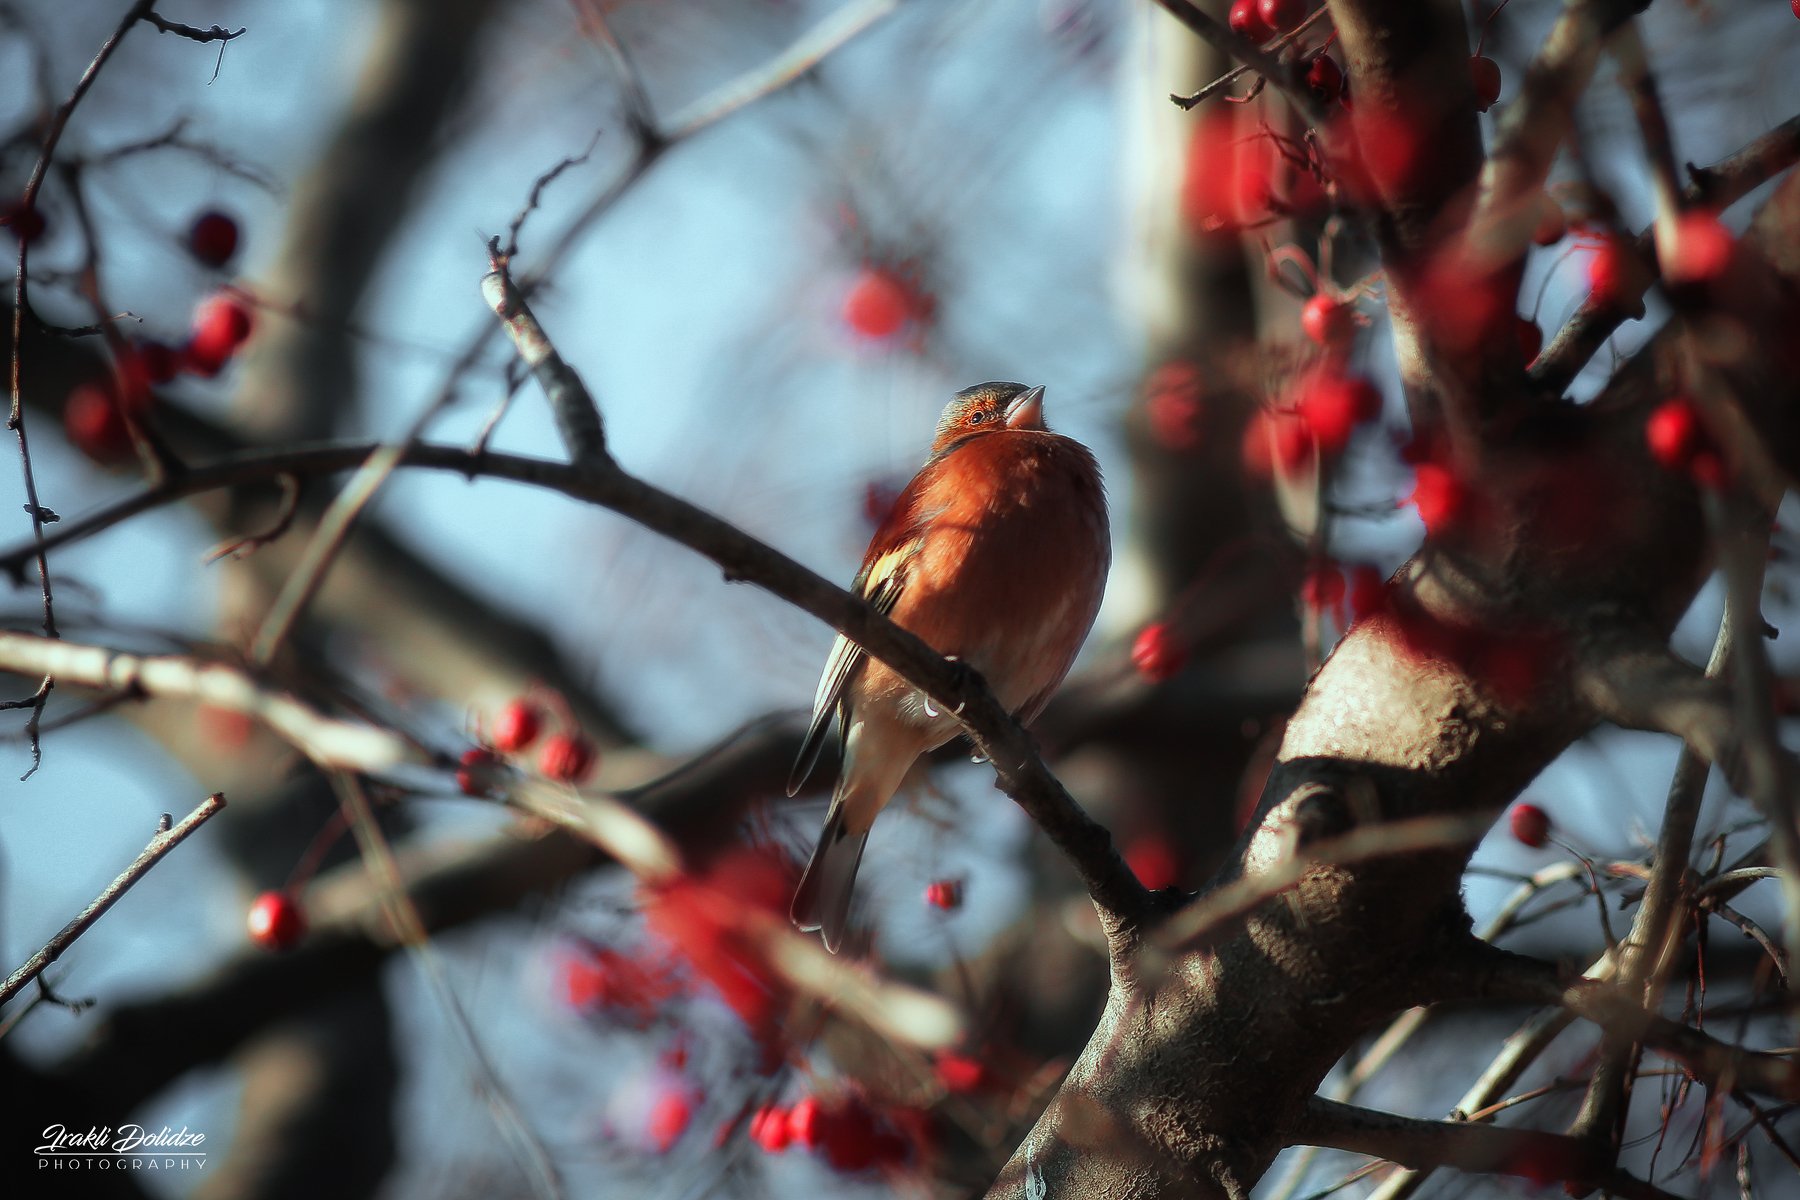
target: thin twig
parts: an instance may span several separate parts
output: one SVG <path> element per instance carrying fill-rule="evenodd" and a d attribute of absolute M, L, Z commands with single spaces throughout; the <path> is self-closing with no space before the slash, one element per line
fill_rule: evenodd
<path fill-rule="evenodd" d="M 1254 68 L 1241 63 L 1190 95 L 1171 94 L 1169 100 L 1182 110 L 1189 111 L 1218 92 L 1228 87 Z M 1301 40 L 1316 25 L 1329 17 L 1329 9 L 1323 5 L 1312 13 L 1295 29 L 1269 43 L 1269 51 L 1276 54 Z"/>
<path fill-rule="evenodd" d="M 0 1004 L 7 1002 L 26 984 L 35 979 L 52 964 L 158 862 L 210 818 L 226 806 L 223 793 L 213 793 L 178 824 L 171 825 L 171 817 L 165 813 L 154 837 L 132 863 L 97 897 L 0 986 Z"/>

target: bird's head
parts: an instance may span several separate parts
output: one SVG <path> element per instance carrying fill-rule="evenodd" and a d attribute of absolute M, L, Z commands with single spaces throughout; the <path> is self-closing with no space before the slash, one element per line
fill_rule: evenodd
<path fill-rule="evenodd" d="M 1030 387 L 1012 382 L 988 382 L 959 391 L 945 409 L 938 424 L 931 452 L 937 454 L 968 438 L 1009 431 L 1045 431 L 1042 402 L 1045 390 L 1043 386 Z"/>

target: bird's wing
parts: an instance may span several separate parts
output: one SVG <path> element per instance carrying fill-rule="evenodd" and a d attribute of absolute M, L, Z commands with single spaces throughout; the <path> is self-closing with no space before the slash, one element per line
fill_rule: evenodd
<path fill-rule="evenodd" d="M 864 658 L 862 649 L 849 639 L 839 634 L 827 659 L 815 697 L 811 718 L 788 782 L 788 796 L 796 794 L 814 768 L 821 753 L 830 724 L 839 707 L 845 687 L 853 671 Z M 857 580 L 856 588 L 878 612 L 887 615 L 891 613 L 901 594 L 905 563 L 917 549 L 917 542 L 910 541 L 871 562 Z"/>

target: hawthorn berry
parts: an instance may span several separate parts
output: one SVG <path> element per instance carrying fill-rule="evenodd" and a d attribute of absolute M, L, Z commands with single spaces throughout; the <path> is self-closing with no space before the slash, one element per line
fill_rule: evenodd
<path fill-rule="evenodd" d="M 1516 335 L 1523 359 L 1528 364 L 1535 360 L 1541 352 L 1543 344 L 1543 332 L 1536 322 L 1520 315 L 1516 322 Z"/>
<path fill-rule="evenodd" d="M 1125 847 L 1123 855 L 1128 866 L 1147 889 L 1158 890 L 1175 885 L 1179 881 L 1180 869 L 1176 855 L 1165 839 L 1154 834 L 1143 834 L 1136 837 Z"/>
<path fill-rule="evenodd" d="M 1259 409 L 1247 423 L 1244 431 L 1241 454 L 1246 471 L 1252 475 L 1268 479 L 1279 471 L 1295 471 L 1307 463 L 1314 447 L 1313 434 L 1306 420 L 1296 414 L 1268 409 Z"/>
<path fill-rule="evenodd" d="M 959 880 L 942 879 L 931 882 L 926 888 L 924 895 L 927 904 L 935 908 L 946 911 L 952 911 L 961 907 L 963 900 L 963 883 Z"/>
<path fill-rule="evenodd" d="M 817 1096 L 807 1096 L 796 1102 L 789 1111 L 787 1117 L 788 1129 L 792 1140 L 809 1149 L 819 1146 L 823 1127 L 823 1107 Z"/>
<path fill-rule="evenodd" d="M 46 230 L 46 222 L 41 212 L 35 205 L 27 206 L 21 198 L 13 201 L 0 210 L 0 227 L 5 227 L 19 242 L 32 243 L 39 239 Z"/>
<path fill-rule="evenodd" d="M 975 1058 L 949 1051 L 940 1051 L 936 1057 L 934 1072 L 946 1091 L 952 1094 L 964 1094 L 976 1091 L 989 1081 L 989 1075 L 984 1064 Z"/>
<path fill-rule="evenodd" d="M 1145 627 L 1135 639 L 1131 653 L 1132 662 L 1140 674 L 1151 683 L 1163 683 L 1175 677 L 1186 664 L 1187 652 L 1180 639 L 1166 622 L 1156 622 Z"/>
<path fill-rule="evenodd" d="M 1471 78 L 1476 95 L 1478 111 L 1487 112 L 1498 99 L 1502 89 L 1502 75 L 1498 65 L 1494 60 L 1477 54 L 1470 59 Z"/>
<path fill-rule="evenodd" d="M 476 747 L 465 751 L 461 757 L 455 776 L 459 791 L 466 796 L 477 797 L 487 794 L 501 764 L 498 756 L 486 748 Z"/>
<path fill-rule="evenodd" d="M 1415 487 L 1406 500 L 1416 507 L 1429 535 L 1439 533 L 1457 521 L 1466 509 L 1470 498 L 1468 488 L 1449 467 L 1439 463 L 1425 462 L 1415 466 Z"/>
<path fill-rule="evenodd" d="M 207 298 L 196 310 L 184 354 L 185 364 L 194 373 L 209 377 L 217 374 L 250 336 L 254 327 L 254 314 L 243 298 L 231 292 L 219 292 Z"/>
<path fill-rule="evenodd" d="M 683 1089 L 672 1087 L 661 1092 L 652 1103 L 646 1129 L 649 1139 L 658 1153 L 667 1153 L 687 1129 L 693 1116 L 693 1100 Z"/>
<path fill-rule="evenodd" d="M 221 212 L 213 210 L 200 213 L 190 228 L 187 247 L 194 258 L 208 267 L 221 268 L 235 255 L 239 240 L 239 230 L 236 220 Z"/>
<path fill-rule="evenodd" d="M 1345 445 L 1356 426 L 1378 416 L 1381 410 L 1380 392 L 1364 378 L 1327 369 L 1315 372 L 1303 382 L 1296 404 L 1299 415 L 1320 446 L 1327 450 L 1338 450 Z"/>
<path fill-rule="evenodd" d="M 71 444 L 95 462 L 106 464 L 117 463 L 130 455 L 132 447 L 130 432 L 119 403 L 107 388 L 96 383 L 78 385 L 66 398 L 63 409 L 64 428 Z"/>
<path fill-rule="evenodd" d="M 1587 263 L 1587 278 L 1590 289 L 1601 302 L 1614 305 L 1623 304 L 1627 278 L 1631 271 L 1633 261 L 1632 252 L 1617 235 L 1607 235 L 1594 250 Z"/>
<path fill-rule="evenodd" d="M 539 756 L 539 769 L 546 778 L 557 782 L 580 783 L 591 773 L 598 759 L 597 748 L 581 734 L 564 732 L 551 735 L 545 739 Z"/>
<path fill-rule="evenodd" d="M 1321 293 L 1309 298 L 1301 310 L 1301 328 L 1309 339 L 1322 346 L 1332 346 L 1340 343 L 1350 336 L 1355 327 L 1354 311 L 1351 306 Z"/>
<path fill-rule="evenodd" d="M 303 910 L 295 898 L 285 891 L 266 891 L 256 898 L 248 911 L 247 927 L 250 938 L 260 948 L 270 951 L 284 951 L 296 945 L 306 932 L 306 920 Z"/>
<path fill-rule="evenodd" d="M 1264 25 L 1276 34 L 1290 33 L 1303 22 L 1307 14 L 1306 0 L 1259 0 L 1257 7 L 1258 15 Z"/>
<path fill-rule="evenodd" d="M 750 1121 L 749 1132 L 751 1139 L 768 1153 L 779 1153 L 785 1150 L 794 1140 L 787 1112 L 778 1106 L 766 1105 L 756 1110 Z"/>
<path fill-rule="evenodd" d="M 1274 31 L 1262 17 L 1259 0 L 1234 0 L 1228 19 L 1229 26 L 1234 32 L 1256 44 L 1264 43 L 1274 36 Z"/>
<path fill-rule="evenodd" d="M 523 699 L 515 699 L 502 708 L 495 719 L 491 735 L 494 748 L 502 753 L 515 754 L 527 749 L 537 738 L 543 726 L 543 712 L 537 706 Z"/>
<path fill-rule="evenodd" d="M 929 313 L 930 306 L 927 298 L 920 295 L 909 282 L 890 269 L 865 265 L 857 274 L 845 296 L 842 311 L 844 322 L 857 334 L 873 340 L 881 340 L 891 337 L 911 322 L 924 319 Z"/>
<path fill-rule="evenodd" d="M 1160 445 L 1171 451 L 1182 452 L 1194 450 L 1201 444 L 1202 423 L 1206 410 L 1203 393 L 1203 378 L 1197 364 L 1176 359 L 1158 366 L 1144 381 L 1146 412 L 1152 434 Z"/>
<path fill-rule="evenodd" d="M 1386 581 L 1380 571 L 1364 563 L 1351 569 L 1348 594 L 1351 614 L 1357 620 L 1380 611 L 1386 604 Z"/>
<path fill-rule="evenodd" d="M 1716 485 L 1723 478 L 1723 463 L 1716 445 L 1705 427 L 1693 402 L 1684 395 L 1668 399 L 1650 414 L 1645 426 L 1646 441 L 1653 458 L 1667 471 L 1687 473 L 1703 484 Z"/>
<path fill-rule="evenodd" d="M 1512 836 L 1522 844 L 1535 849 L 1543 848 L 1548 842 L 1552 823 L 1548 814 L 1539 806 L 1529 803 L 1518 803 L 1509 812 L 1509 826 Z"/>
<path fill-rule="evenodd" d="M 1674 239 L 1662 263 L 1663 279 L 1671 285 L 1707 284 L 1719 281 L 1729 268 L 1737 244 L 1729 230 L 1713 214 L 1695 211 L 1682 214 L 1676 221 Z"/>
<path fill-rule="evenodd" d="M 1302 602 L 1307 609 L 1316 612 L 1332 610 L 1344 600 L 1347 586 L 1344 574 L 1337 566 L 1328 563 L 1312 568 L 1302 581 L 1300 592 Z"/>
<path fill-rule="evenodd" d="M 1344 76 L 1341 68 L 1329 54 L 1319 53 L 1309 64 L 1305 78 L 1306 85 L 1313 96 L 1323 104 L 1330 104 L 1342 96 L 1344 88 Z"/>

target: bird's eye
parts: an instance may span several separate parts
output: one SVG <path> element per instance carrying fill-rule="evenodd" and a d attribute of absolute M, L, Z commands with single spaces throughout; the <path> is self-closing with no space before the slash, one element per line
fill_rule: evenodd
<path fill-rule="evenodd" d="M 985 421 L 987 414 L 979 410 L 972 413 L 968 419 L 968 423 L 972 426 L 981 424 Z"/>

